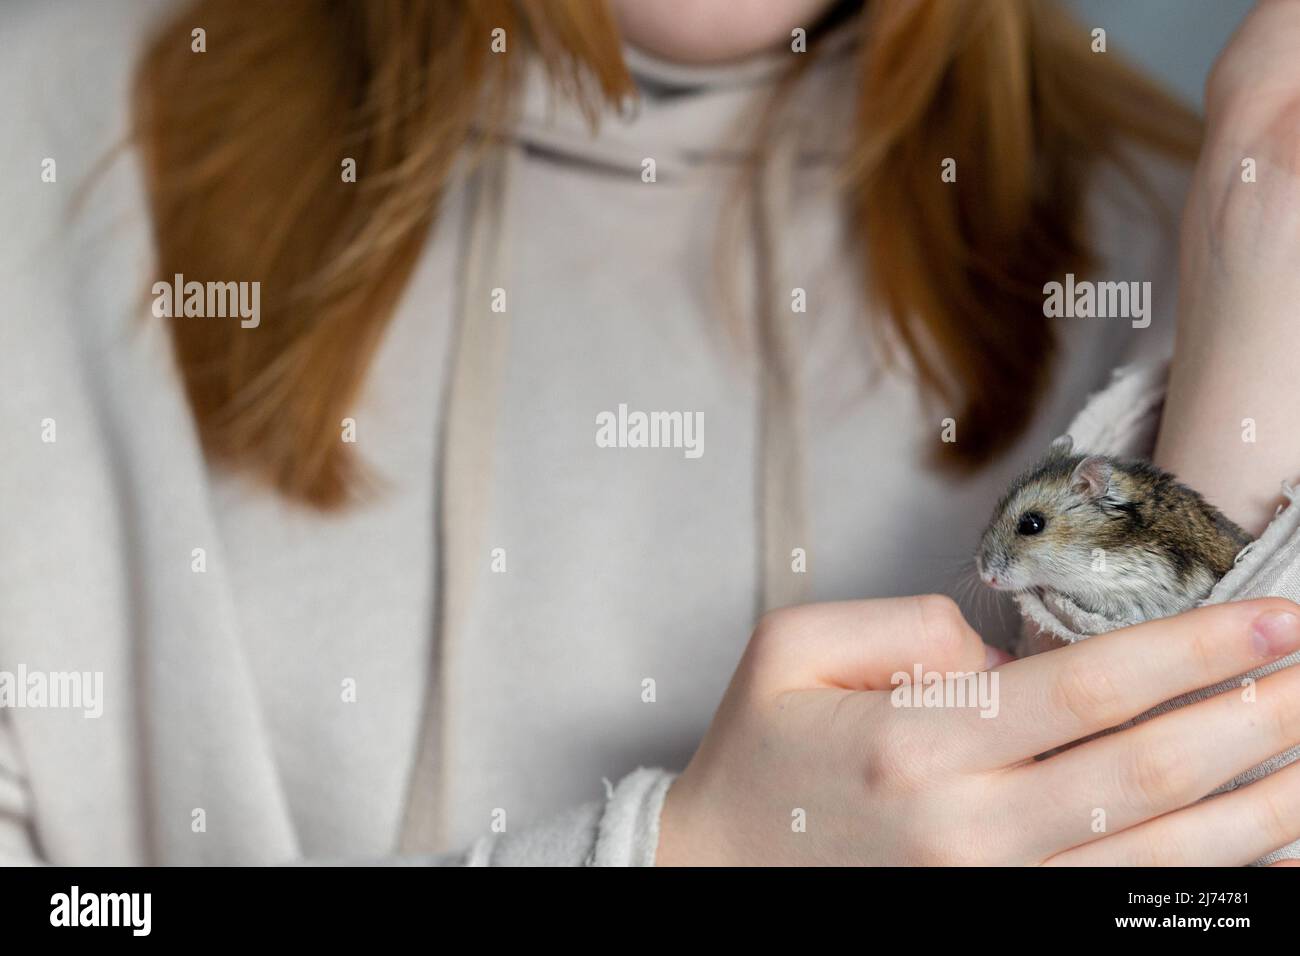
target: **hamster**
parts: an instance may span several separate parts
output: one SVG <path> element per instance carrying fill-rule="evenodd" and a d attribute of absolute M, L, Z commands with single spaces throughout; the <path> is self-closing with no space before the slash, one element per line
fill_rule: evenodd
<path fill-rule="evenodd" d="M 976 553 L 976 569 L 985 585 L 1004 592 L 1032 591 L 1040 600 L 1064 599 L 1082 609 L 1123 625 L 1175 614 L 1195 607 L 1234 564 L 1236 556 L 1253 539 L 1201 496 L 1149 462 L 1074 453 L 1069 435 L 1056 440 L 1042 460 L 1015 480 L 996 508 Z"/>

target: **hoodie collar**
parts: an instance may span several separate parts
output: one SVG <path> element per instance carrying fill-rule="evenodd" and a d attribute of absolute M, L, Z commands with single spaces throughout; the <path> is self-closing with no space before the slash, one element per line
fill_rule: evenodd
<path fill-rule="evenodd" d="M 857 31 L 851 21 L 821 40 L 815 53 L 797 54 L 785 48 L 720 65 L 691 65 L 672 62 L 625 44 L 623 54 L 639 95 L 623 112 L 608 107 L 600 113 L 594 130 L 578 106 L 553 88 L 539 59 L 531 58 L 526 66 L 519 114 L 510 134 L 519 144 L 560 158 L 625 171 L 639 171 L 645 158 L 654 158 L 658 178 L 673 177 L 704 167 L 734 164 L 752 157 L 755 147 L 745 139 L 798 56 L 814 56 L 794 95 L 803 108 L 787 111 L 797 126 L 797 161 L 800 165 L 837 160 L 846 150 L 845 132 L 851 128 L 853 56 Z"/>

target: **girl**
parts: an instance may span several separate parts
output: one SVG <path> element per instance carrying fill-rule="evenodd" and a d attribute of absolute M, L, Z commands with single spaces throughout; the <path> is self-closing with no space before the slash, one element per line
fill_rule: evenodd
<path fill-rule="evenodd" d="M 102 717 L 52 705 L 0 710 L 0 849 L 12 860 L 60 863 L 272 863 L 412 856 L 444 863 L 1245 863 L 1300 837 L 1297 770 L 1207 803 L 1198 799 L 1244 768 L 1300 742 L 1297 683 L 1284 671 L 1259 696 L 1278 732 L 1263 736 L 1256 714 L 1190 707 L 1036 763 L 1031 758 L 1300 647 L 1300 619 L 1284 599 L 1213 607 L 1009 664 L 1013 623 L 946 599 L 998 492 L 1118 367 L 1162 360 L 1172 349 L 1176 272 L 1172 232 L 1201 130 L 1194 117 L 1038 0 L 308 0 L 26 5 L 5 11 L 3 427 L 0 668 L 103 678 Z M 1268 379 L 1257 396 L 1260 421 L 1286 406 L 1284 291 L 1253 312 L 1227 368 L 1210 374 L 1227 314 L 1264 288 L 1249 248 L 1257 220 L 1292 221 L 1268 200 L 1282 175 L 1243 195 L 1234 180 L 1243 148 L 1285 143 L 1286 83 L 1269 109 L 1239 92 L 1279 72 L 1278 23 L 1241 36 L 1210 95 L 1210 135 L 1185 229 L 1181 342 L 1160 456 L 1254 531 L 1293 458 L 1281 441 L 1259 445 L 1261 462 L 1218 448 L 1241 377 Z M 998 669 L 998 714 L 889 706 L 891 675 Z M 1050 281 L 1150 282 L 1150 318 L 1046 316 Z M 1297 21 L 1293 3 L 1271 3 L 1260 17 Z"/>

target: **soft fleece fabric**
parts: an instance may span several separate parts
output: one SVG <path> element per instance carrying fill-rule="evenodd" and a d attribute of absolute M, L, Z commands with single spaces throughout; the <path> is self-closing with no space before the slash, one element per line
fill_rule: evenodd
<path fill-rule="evenodd" d="M 764 235 L 783 305 L 804 288 L 809 311 L 786 314 L 797 393 L 775 410 L 764 378 L 729 333 L 712 279 L 717 220 L 736 170 L 735 127 L 762 98 L 788 53 L 724 69 L 686 70 L 631 55 L 644 95 L 635 116 L 604 116 L 597 135 L 532 77 L 508 151 L 453 187 L 352 416 L 374 487 L 350 513 L 323 519 L 207 467 L 169 353 L 167 324 L 148 315 L 153 255 L 137 156 L 127 148 L 70 217 L 78 187 L 127 130 L 129 74 L 142 39 L 168 3 L 7 2 L 0 37 L 0 210 L 0 448 L 0 670 L 102 671 L 106 687 L 102 718 L 54 708 L 0 710 L 0 858 L 71 864 L 241 864 L 397 858 L 480 863 L 651 863 L 663 790 L 700 740 L 761 608 L 792 592 L 816 600 L 953 590 L 995 498 L 1121 364 L 1169 354 L 1176 283 L 1174 242 L 1119 173 L 1100 169 L 1091 190 L 1089 226 L 1104 256 L 1098 279 L 1151 282 L 1155 308 L 1149 329 L 1118 319 L 1061 319 L 1062 360 L 1023 440 L 972 480 L 927 467 L 949 410 L 922 403 L 907 368 L 886 369 L 862 327 L 870 316 L 832 182 L 852 63 L 843 55 L 816 64 L 783 142 L 788 174 L 760 197 L 775 219 Z M 703 413 L 705 454 L 692 460 L 679 449 L 597 448 L 596 415 L 628 408 Z M 1170 209 L 1180 209 L 1186 175 L 1143 160 Z M 990 640 L 1009 642 L 1015 622 L 967 607 Z M 485 283 L 509 294 L 504 316 L 470 295 Z M 745 322 L 757 322 L 754 284 L 742 280 L 738 299 Z M 807 550 L 806 577 L 789 570 L 789 533 Z M 772 504 L 796 496 L 803 518 L 785 526 Z M 45 157 L 57 159 L 57 183 L 40 180 Z M 642 181 L 644 158 L 657 159 L 657 182 Z M 45 419 L 57 422 L 57 441 L 41 441 Z M 490 571 L 495 548 L 505 554 L 506 573 Z"/>

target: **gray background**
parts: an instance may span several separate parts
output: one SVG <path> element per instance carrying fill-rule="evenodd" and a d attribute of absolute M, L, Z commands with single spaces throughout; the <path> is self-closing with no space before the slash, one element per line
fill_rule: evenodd
<path fill-rule="evenodd" d="M 1108 49 L 1119 49 L 1197 106 L 1201 105 L 1203 85 L 1211 65 L 1241 19 L 1253 4 L 1253 0 L 1068 0 L 1067 5 L 1082 22 L 1090 27 L 1104 27 L 1107 32 Z"/>

